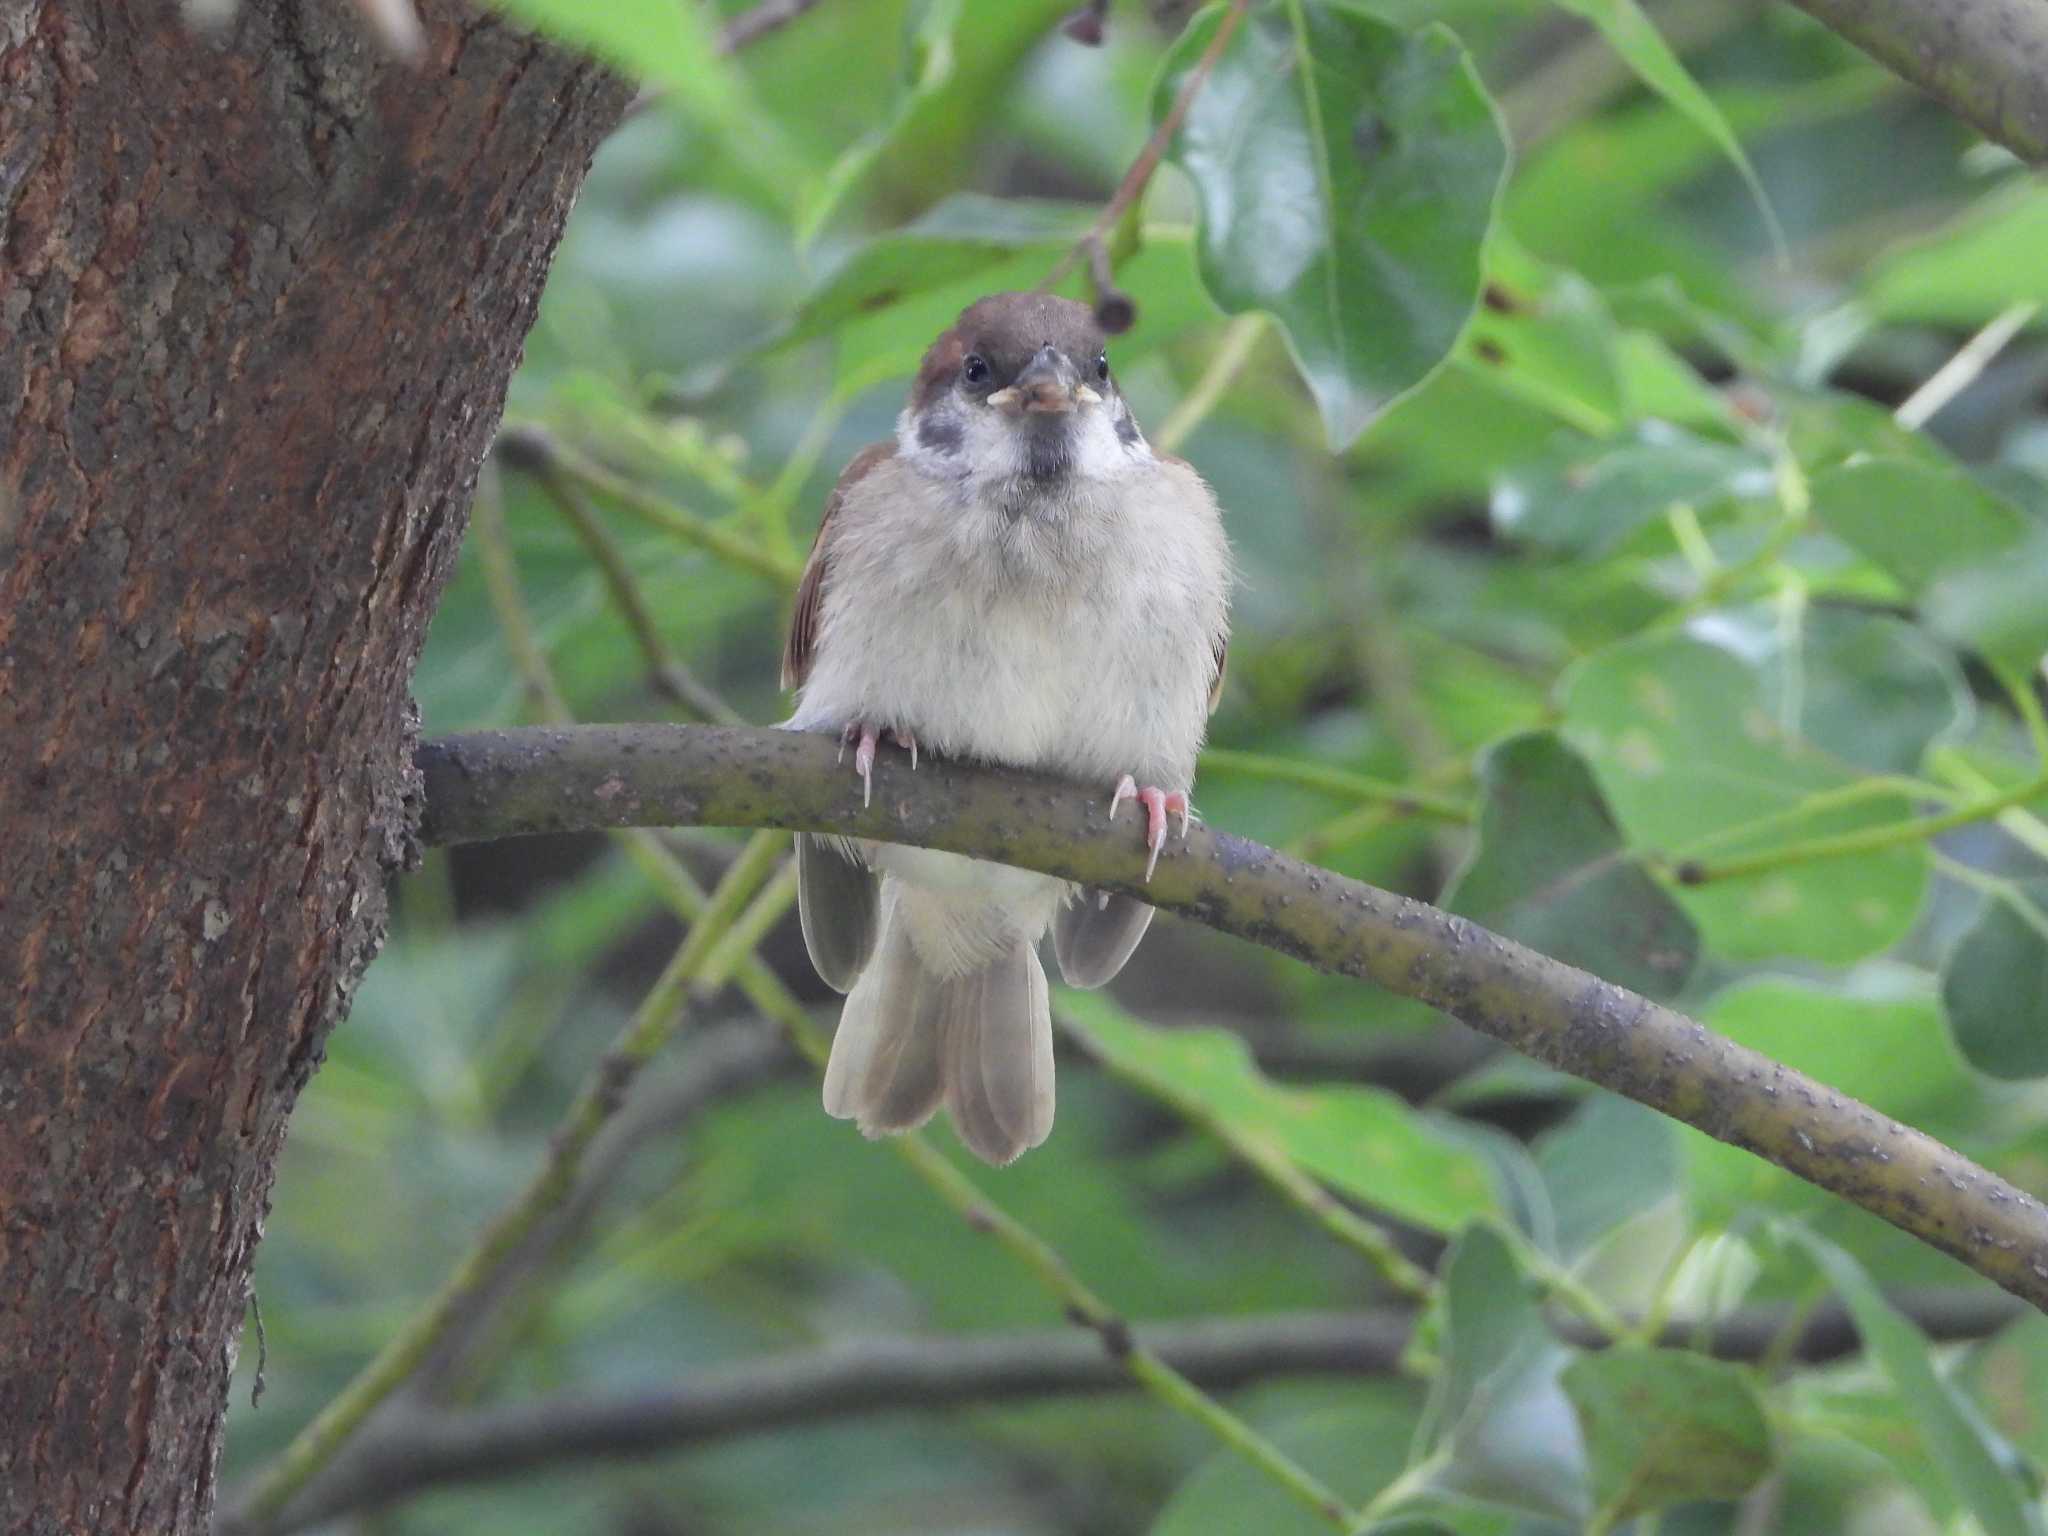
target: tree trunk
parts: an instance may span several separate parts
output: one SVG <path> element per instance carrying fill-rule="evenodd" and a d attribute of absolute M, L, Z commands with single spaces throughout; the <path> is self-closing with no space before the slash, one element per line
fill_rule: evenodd
<path fill-rule="evenodd" d="M 408 685 L 554 245 L 591 153 L 627 96 L 615 79 L 446 0 L 424 5 L 430 48 L 416 74 L 383 58 L 342 0 L 248 0 L 223 35 L 188 34 L 175 0 L 0 0 L 0 1532 L 194 1532 L 206 1529 L 235 1342 L 287 1115 L 384 931 L 384 882 L 407 861 L 415 789 Z"/>

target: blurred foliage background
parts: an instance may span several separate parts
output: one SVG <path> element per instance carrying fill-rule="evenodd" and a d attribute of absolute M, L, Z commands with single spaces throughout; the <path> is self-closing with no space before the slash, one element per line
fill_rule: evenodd
<path fill-rule="evenodd" d="M 1451 909 L 1667 1002 L 2048 1194 L 2048 760 L 2037 667 L 2048 638 L 2048 190 L 1798 11 L 1739 0 L 1261 0 L 1224 51 L 1150 190 L 1108 242 L 1138 320 L 1110 355 L 1142 422 L 1216 485 L 1241 562 L 1230 675 L 1197 796 L 1211 822 Z M 1059 1125 L 1048 1145 L 998 1173 L 942 1152 L 1132 1322 L 1420 1304 L 1418 1339 L 1398 1372 L 1262 1382 L 1224 1400 L 1379 1530 L 1714 1533 L 2039 1531 L 2048 1438 L 2048 1319 L 1934 1350 L 1875 1290 L 1982 1291 L 1962 1268 L 1762 1162 L 1484 1044 L 1425 1010 L 1165 918 L 1107 995 L 1064 996 Z M 831 479 L 859 446 L 887 435 L 921 348 L 972 297 L 1039 282 L 1090 225 L 1224 19 L 1224 8 L 1118 0 L 1093 48 L 1059 30 L 1071 0 L 823 0 L 722 58 L 713 19 L 673 0 L 602 6 L 522 0 L 506 8 L 631 67 L 660 94 L 605 145 L 562 248 L 416 689 L 428 734 L 548 718 L 781 719 L 776 664 L 793 580 Z M 269 1355 L 260 1408 L 245 1348 L 228 1478 L 255 1472 L 412 1316 L 539 1164 L 564 1109 L 680 940 L 666 858 L 713 883 L 742 839 L 695 833 L 514 843 L 431 857 L 299 1111 L 257 1273 Z M 558 1242 L 528 1250 L 408 1386 L 408 1412 L 648 1390 L 843 1340 L 1061 1326 L 1061 1302 L 895 1154 L 821 1114 L 814 1075 L 744 989 L 695 986 L 676 1039 L 607 1134 Z M 381 1532 L 1303 1532 L 1338 1528 L 1158 1396 L 1120 1394 L 839 1418 L 635 1460 L 565 1461 L 528 1476 L 432 1490 L 335 1527 Z M 1642 1342 L 1663 1320 L 1847 1299 L 1874 1347 L 1832 1365 L 1728 1364 Z M 821 1029 L 834 1017 L 786 910 L 760 954 Z M 1563 1343 L 1551 1322 L 1569 1315 L 1644 1329 L 1605 1354 Z"/>

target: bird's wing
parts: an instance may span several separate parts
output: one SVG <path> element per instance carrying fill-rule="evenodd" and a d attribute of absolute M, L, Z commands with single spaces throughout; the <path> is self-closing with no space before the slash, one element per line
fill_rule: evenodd
<path fill-rule="evenodd" d="M 797 590 L 791 623 L 782 659 L 781 686 L 790 690 L 802 684 L 809 672 L 815 649 L 824 586 L 829 573 L 835 519 L 853 486 L 897 451 L 893 441 L 870 445 L 853 458 L 831 491 Z"/>

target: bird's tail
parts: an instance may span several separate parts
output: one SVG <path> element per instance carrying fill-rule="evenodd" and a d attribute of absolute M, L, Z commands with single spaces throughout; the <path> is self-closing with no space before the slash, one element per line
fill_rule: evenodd
<path fill-rule="evenodd" d="M 824 1107 L 837 1118 L 852 1118 L 869 1137 L 922 1125 L 943 1100 L 961 1139 L 976 1155 L 993 1164 L 1006 1164 L 1047 1138 L 1054 1114 L 1054 1068 L 1047 982 L 1033 946 L 1019 933 L 985 966 L 954 976 L 939 975 L 915 950 L 898 903 L 889 902 L 874 953 L 846 998 L 825 1078 Z"/>

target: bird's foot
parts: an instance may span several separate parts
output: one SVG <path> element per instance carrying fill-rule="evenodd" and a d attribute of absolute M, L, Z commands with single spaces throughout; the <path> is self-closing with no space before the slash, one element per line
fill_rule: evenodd
<path fill-rule="evenodd" d="M 840 760 L 844 761 L 845 747 L 850 742 L 855 743 L 854 764 L 856 773 L 862 778 L 864 789 L 863 802 L 865 806 L 872 802 L 872 772 L 877 746 L 882 736 L 890 736 L 910 754 L 910 766 L 914 772 L 917 765 L 918 746 L 915 736 L 909 730 L 895 727 L 879 727 L 853 720 L 844 726 L 841 733 Z"/>
<path fill-rule="evenodd" d="M 1180 834 L 1185 841 L 1192 817 L 1192 810 L 1188 795 L 1182 791 L 1167 792 L 1153 786 L 1138 787 L 1132 775 L 1127 774 L 1117 783 L 1108 816 L 1114 820 L 1121 805 L 1127 799 L 1136 801 L 1147 812 L 1146 843 L 1149 853 L 1145 876 L 1148 883 L 1154 872 L 1160 852 L 1166 841 L 1169 815 L 1178 815 L 1180 822 Z"/>

